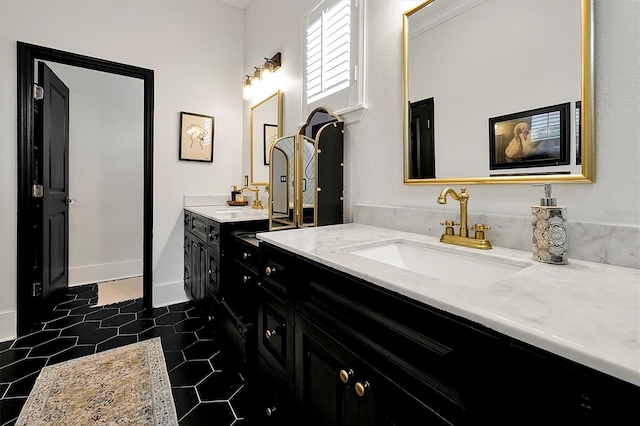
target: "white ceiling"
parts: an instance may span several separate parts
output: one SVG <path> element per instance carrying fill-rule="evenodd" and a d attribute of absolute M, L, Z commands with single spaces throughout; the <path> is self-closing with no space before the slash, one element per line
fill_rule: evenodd
<path fill-rule="evenodd" d="M 252 0 L 220 0 L 222 1 L 238 8 L 244 10 Z"/>

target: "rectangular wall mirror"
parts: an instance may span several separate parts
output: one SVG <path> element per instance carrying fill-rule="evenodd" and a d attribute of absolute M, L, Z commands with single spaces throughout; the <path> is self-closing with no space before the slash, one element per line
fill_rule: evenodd
<path fill-rule="evenodd" d="M 554 181 L 594 182 L 595 177 L 595 159 L 593 81 L 593 0 L 429 0 L 406 12 L 403 23 L 404 64 L 404 184 L 508 183 Z"/>
<path fill-rule="evenodd" d="M 250 115 L 251 166 L 251 185 L 267 185 L 269 181 L 269 155 L 271 146 L 282 136 L 282 122 L 283 98 L 281 90 L 277 92 L 251 107 Z"/>

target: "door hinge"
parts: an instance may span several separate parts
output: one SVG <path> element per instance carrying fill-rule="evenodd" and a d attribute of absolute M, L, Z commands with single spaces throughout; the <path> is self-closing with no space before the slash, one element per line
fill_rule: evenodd
<path fill-rule="evenodd" d="M 35 198 L 42 198 L 43 196 L 43 186 L 38 184 L 34 184 L 32 188 L 32 197 Z"/>
<path fill-rule="evenodd" d="M 44 97 L 44 89 L 36 84 L 34 84 L 33 89 L 33 98 L 36 100 L 42 100 Z"/>
<path fill-rule="evenodd" d="M 33 289 L 32 293 L 33 297 L 41 296 L 42 294 L 42 283 L 40 282 L 34 282 L 33 285 Z"/>

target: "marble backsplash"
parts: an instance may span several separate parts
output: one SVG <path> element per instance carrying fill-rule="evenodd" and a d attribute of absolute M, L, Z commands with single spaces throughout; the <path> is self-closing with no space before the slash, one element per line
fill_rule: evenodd
<path fill-rule="evenodd" d="M 569 218 L 568 227 L 569 259 L 573 258 L 600 263 L 640 269 L 640 227 L 625 225 L 614 225 L 574 221 Z M 446 220 L 457 220 L 458 212 L 425 209 L 359 204 L 354 204 L 352 210 L 352 222 L 357 223 L 435 236 L 440 236 L 445 228 L 439 224 Z M 528 251 L 532 250 L 532 226 L 530 217 L 509 216 L 494 214 L 468 214 L 469 224 L 481 223 L 491 225 L 491 230 L 486 233 L 494 246 Z"/>

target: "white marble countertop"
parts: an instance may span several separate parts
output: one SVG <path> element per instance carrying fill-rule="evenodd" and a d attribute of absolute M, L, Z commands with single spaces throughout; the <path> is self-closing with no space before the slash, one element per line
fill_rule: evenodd
<path fill-rule="evenodd" d="M 252 209 L 251 206 L 238 206 L 216 205 L 214 206 L 197 206 L 191 207 L 185 206 L 184 209 L 208 218 L 220 223 L 231 222 L 253 221 L 258 220 L 264 220 L 268 219 L 268 209 Z"/>
<path fill-rule="evenodd" d="M 496 247 L 492 250 L 477 250 L 440 243 L 437 237 L 357 224 L 347 224 L 259 233 L 259 239 L 312 260 L 368 281 L 390 290 L 473 321 L 507 335 L 634 384 L 640 386 L 640 270 L 569 259 L 569 265 L 550 265 L 533 261 L 529 252 Z M 449 282 L 369 259 L 346 251 L 344 247 L 390 240 L 414 242 L 419 245 L 436 245 L 443 250 L 473 256 L 503 257 L 524 265 L 530 265 L 505 279 L 482 285 L 468 285 Z M 475 279 L 472 269 L 469 273 L 469 282 Z"/>

